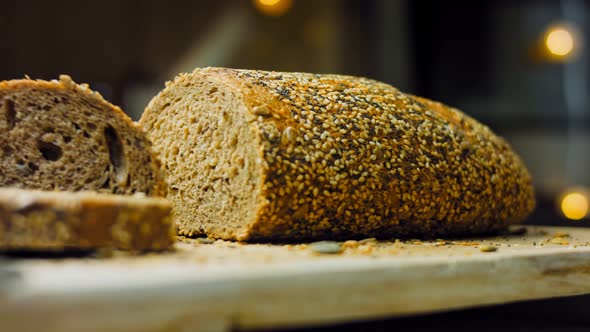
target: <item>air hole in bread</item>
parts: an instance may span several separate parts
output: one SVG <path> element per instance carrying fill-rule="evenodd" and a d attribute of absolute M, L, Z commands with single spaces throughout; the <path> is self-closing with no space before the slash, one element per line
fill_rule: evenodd
<path fill-rule="evenodd" d="M 32 173 L 29 167 L 25 164 L 24 160 L 20 159 L 18 159 L 15 165 L 15 167 L 17 171 L 20 175 L 27 176 Z"/>
<path fill-rule="evenodd" d="M 218 90 L 218 88 L 217 87 L 213 87 L 209 90 L 208 94 L 210 95 L 215 94 Z"/>
<path fill-rule="evenodd" d="M 105 181 L 101 186 L 101 188 L 106 189 L 108 189 L 110 186 L 110 177 L 107 177 Z"/>
<path fill-rule="evenodd" d="M 27 164 L 29 168 L 33 173 L 37 171 L 38 169 L 38 165 L 32 162 L 28 162 L 28 164 Z"/>
<path fill-rule="evenodd" d="M 13 101 L 9 99 L 5 99 L 4 102 L 4 112 L 5 120 L 7 124 L 8 130 L 10 130 L 14 128 L 16 121 L 16 113 L 15 106 Z"/>
<path fill-rule="evenodd" d="M 64 135 L 63 138 L 64 142 L 67 143 L 71 142 L 72 138 L 70 136 Z"/>
<path fill-rule="evenodd" d="M 90 138 L 90 134 L 85 130 L 83 132 L 83 136 L 86 138 Z"/>
<path fill-rule="evenodd" d="M 109 125 L 104 130 L 104 134 L 108 148 L 109 156 L 110 161 L 114 168 L 115 172 L 115 179 L 118 184 L 123 184 L 126 182 L 128 174 L 127 165 L 121 140 L 117 132 L 113 127 Z"/>
<path fill-rule="evenodd" d="M 97 130 L 95 129 L 97 128 L 96 125 L 93 123 L 90 122 L 86 124 L 86 127 L 91 131 Z"/>
<path fill-rule="evenodd" d="M 38 149 L 41 153 L 44 159 L 48 160 L 49 161 L 56 161 L 60 159 L 62 155 L 62 149 L 58 145 L 40 140 L 38 140 L 37 143 L 37 147 Z"/>
<path fill-rule="evenodd" d="M 143 149 L 144 147 L 144 146 L 143 142 L 139 139 L 135 139 L 135 142 L 134 143 L 136 148 L 139 149 Z M 131 144 L 130 142 L 129 144 Z"/>

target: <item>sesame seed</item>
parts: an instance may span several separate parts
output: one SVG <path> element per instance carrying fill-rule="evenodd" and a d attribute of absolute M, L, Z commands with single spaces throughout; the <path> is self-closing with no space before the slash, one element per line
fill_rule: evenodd
<path fill-rule="evenodd" d="M 416 97 L 406 95 L 385 83 L 342 76 L 236 70 L 234 74 L 256 88 L 256 95 L 264 105 L 253 106 L 251 112 L 259 118 L 253 124 L 260 129 L 266 165 L 264 189 L 268 196 L 281 192 L 288 198 L 269 200 L 269 204 L 257 216 L 264 221 L 257 232 L 272 234 L 272 229 L 289 229 L 289 237 L 333 237 L 362 230 L 364 234 L 401 235 L 415 229 L 443 236 L 457 230 L 467 233 L 505 226 L 505 222 L 522 220 L 534 205 L 530 177 L 508 145 L 484 126 L 454 109 Z M 293 217 L 291 211 L 297 211 L 297 218 Z"/>
<path fill-rule="evenodd" d="M 261 116 L 267 116 L 271 114 L 269 109 L 267 107 L 263 106 L 256 106 L 252 108 L 252 112 L 254 115 Z"/>

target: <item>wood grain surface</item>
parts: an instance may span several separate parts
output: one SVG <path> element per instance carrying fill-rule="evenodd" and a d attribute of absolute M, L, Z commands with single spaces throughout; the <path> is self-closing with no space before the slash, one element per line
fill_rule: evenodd
<path fill-rule="evenodd" d="M 133 255 L 120 252 L 103 252 L 89 256 L 37 258 L 8 255 L 0 262 L 0 320 L 3 331 L 183 331 L 202 330 L 219 331 L 260 328 L 306 326 L 310 324 L 330 324 L 355 320 L 391 317 L 535 299 L 558 297 L 590 293 L 590 229 L 572 228 L 528 227 L 527 231 L 486 238 L 388 241 L 363 240 L 339 243 L 343 251 L 337 254 L 320 254 L 309 244 L 289 245 L 245 244 L 181 238 L 174 252 Z"/>

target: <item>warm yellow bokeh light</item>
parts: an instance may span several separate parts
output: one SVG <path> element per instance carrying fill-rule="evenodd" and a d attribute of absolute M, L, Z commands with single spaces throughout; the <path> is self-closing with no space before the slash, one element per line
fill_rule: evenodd
<path fill-rule="evenodd" d="M 266 15 L 275 16 L 279 16 L 284 14 L 291 8 L 292 4 L 292 0 L 253 0 L 254 5 L 257 10 Z"/>
<path fill-rule="evenodd" d="M 589 204 L 587 196 L 580 192 L 570 192 L 562 197 L 560 206 L 562 212 L 566 218 L 574 220 L 578 220 L 583 218 L 587 216 L 589 211 Z"/>
<path fill-rule="evenodd" d="M 260 0 L 257 2 L 259 2 L 263 5 L 268 6 L 273 6 L 278 4 L 281 0 Z"/>
<path fill-rule="evenodd" d="M 548 51 L 552 54 L 559 57 L 566 57 L 574 51 L 575 47 L 575 39 L 574 35 L 572 31 L 565 27 L 551 27 L 547 32 L 545 36 L 545 45 Z"/>

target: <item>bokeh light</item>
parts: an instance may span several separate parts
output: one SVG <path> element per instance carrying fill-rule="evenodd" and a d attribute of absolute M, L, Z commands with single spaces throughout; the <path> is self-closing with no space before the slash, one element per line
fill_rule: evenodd
<path fill-rule="evenodd" d="M 588 215 L 589 209 L 589 202 L 588 195 L 582 191 L 573 190 L 565 193 L 562 197 L 560 201 L 560 205 L 561 211 L 566 218 L 573 220 L 578 220 L 582 219 Z"/>
<path fill-rule="evenodd" d="M 254 0 L 254 5 L 257 10 L 263 14 L 271 16 L 279 16 L 283 15 L 288 12 L 292 5 L 292 0 Z"/>
<path fill-rule="evenodd" d="M 564 56 L 572 52 L 574 48 L 574 40 L 572 34 L 568 30 L 561 28 L 554 28 L 548 32 L 545 41 L 547 49 L 553 54 L 560 56 Z"/>
<path fill-rule="evenodd" d="M 580 37 L 576 30 L 573 26 L 564 24 L 554 25 L 548 27 L 544 35 L 543 43 L 546 54 L 555 60 L 564 61 L 570 60 L 576 54 L 580 47 L 581 42 Z"/>

